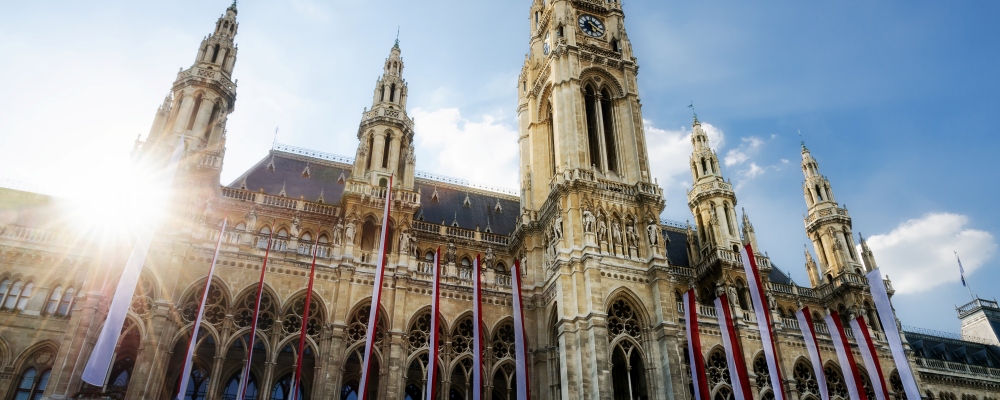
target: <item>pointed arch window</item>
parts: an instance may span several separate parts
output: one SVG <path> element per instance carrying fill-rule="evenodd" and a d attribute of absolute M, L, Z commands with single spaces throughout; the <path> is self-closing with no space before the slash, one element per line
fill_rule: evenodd
<path fill-rule="evenodd" d="M 220 46 L 219 44 L 215 44 L 214 46 L 213 53 L 211 61 L 212 63 L 216 63 L 217 61 L 220 50 Z"/>
<path fill-rule="evenodd" d="M 601 157 L 600 132 L 599 131 L 597 102 L 597 96 L 593 87 L 588 85 L 585 90 L 585 107 L 587 127 L 587 133 L 589 154 L 591 167 L 592 166 L 603 171 L 603 161 Z"/>
<path fill-rule="evenodd" d="M 821 202 L 824 201 L 823 194 L 823 193 L 819 185 L 815 185 L 815 190 L 817 201 L 817 202 Z"/>
<path fill-rule="evenodd" d="M 603 89 L 601 99 L 601 105 L 602 117 L 605 139 L 607 163 L 607 168 L 611 171 L 618 172 L 616 137 L 614 126 L 615 124 L 612 98 L 607 89 Z"/>
<path fill-rule="evenodd" d="M 20 382 L 15 392 L 14 399 L 19 400 L 36 400 L 41 398 L 42 394 L 46 388 L 50 374 L 50 370 L 39 374 L 34 368 L 30 368 L 22 374 Z"/>
<path fill-rule="evenodd" d="M 62 292 L 63 290 L 61 286 L 56 286 L 52 291 L 48 301 L 47 302 L 45 310 L 45 313 L 49 315 L 54 315 L 58 309 L 59 302 L 62 298 Z"/>
<path fill-rule="evenodd" d="M 389 101 L 391 102 L 395 102 L 396 85 L 393 83 L 390 87 L 391 91 L 390 89 Z"/>
<path fill-rule="evenodd" d="M 193 129 L 199 111 L 203 101 L 202 94 L 199 93 L 195 98 L 195 102 L 190 115 L 186 129 L 189 130 Z"/>
<path fill-rule="evenodd" d="M 226 385 L 222 398 L 224 400 L 236 400 L 237 398 L 242 372 L 238 372 L 231 377 Z M 256 379 L 254 377 L 252 373 L 246 386 L 243 400 L 256 400 L 258 396 L 258 391 Z"/>
<path fill-rule="evenodd" d="M 373 133 L 369 133 L 367 150 L 368 154 L 367 165 L 366 169 L 371 170 L 372 166 L 372 159 L 374 148 L 374 138 Z"/>
<path fill-rule="evenodd" d="M 549 160 L 551 168 L 550 171 L 553 176 L 556 172 L 556 153 L 554 137 L 555 132 L 554 129 L 554 121 L 551 102 L 549 102 L 548 107 L 548 134 L 550 154 L 550 158 Z"/>
<path fill-rule="evenodd" d="M 382 156 L 383 157 L 382 162 L 382 168 L 388 168 L 390 152 L 392 139 L 392 132 L 387 132 L 385 136 L 384 145 Z"/>

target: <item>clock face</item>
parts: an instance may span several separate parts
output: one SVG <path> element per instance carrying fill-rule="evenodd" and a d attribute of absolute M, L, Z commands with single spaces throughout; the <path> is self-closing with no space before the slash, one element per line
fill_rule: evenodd
<path fill-rule="evenodd" d="M 599 37 L 603 36 L 605 31 L 605 27 L 601 21 L 597 17 L 590 15 L 584 15 L 579 18 L 578 24 L 582 31 L 588 35 L 595 37 Z"/>

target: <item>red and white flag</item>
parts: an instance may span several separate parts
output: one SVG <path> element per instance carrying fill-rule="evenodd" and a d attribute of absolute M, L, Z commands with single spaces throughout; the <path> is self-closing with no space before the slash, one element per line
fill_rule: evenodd
<path fill-rule="evenodd" d="M 832 310 L 831 313 L 824 318 L 828 325 L 844 378 L 851 400 L 869 400 L 863 388 L 859 372 L 838 313 Z"/>
<path fill-rule="evenodd" d="M 863 318 L 860 316 L 851 321 L 851 327 L 867 370 L 869 378 L 872 383 L 877 400 L 890 400 L 888 394 L 879 359 L 872 340 L 866 323 Z"/>
<path fill-rule="evenodd" d="M 274 227 L 274 222 L 272 222 L 266 246 L 265 253 L 256 295 L 255 306 L 252 316 L 250 336 L 247 351 L 247 360 L 239 384 L 236 400 L 244 400 L 246 388 L 250 375 L 252 361 L 253 351 L 255 344 L 258 317 L 261 301 L 270 248 L 272 243 Z"/>
<path fill-rule="evenodd" d="M 779 367 L 777 351 L 770 311 L 764 290 L 762 277 L 756 264 L 753 247 L 749 243 L 739 249 L 748 281 L 749 289 L 763 345 L 765 358 L 770 374 L 770 383 L 776 400 L 785 400 L 785 396 L 781 371 Z"/>
<path fill-rule="evenodd" d="M 796 315 L 812 365 L 819 388 L 821 400 L 830 400 L 827 383 L 822 360 L 819 350 L 818 342 L 815 335 L 814 328 L 814 324 L 808 307 L 805 307 L 796 313 Z"/>
<path fill-rule="evenodd" d="M 871 294 L 890 347 L 896 367 L 902 382 L 907 399 L 917 399 L 921 397 L 914 375 L 904 351 L 900 334 L 896 322 L 895 315 L 890 302 L 885 284 L 878 268 L 867 274 Z"/>
<path fill-rule="evenodd" d="M 439 339 L 438 334 L 440 323 L 439 312 L 440 294 L 439 290 L 440 286 L 440 246 L 435 253 L 433 269 L 433 285 L 432 294 L 431 317 L 430 335 L 428 343 L 429 352 L 428 357 L 427 376 L 426 380 L 427 384 L 425 392 L 424 399 L 436 399 L 435 395 L 438 382 L 437 378 L 439 350 L 438 343 Z"/>
<path fill-rule="evenodd" d="M 715 300 L 716 313 L 718 320 L 724 348 L 726 353 L 728 365 L 733 386 L 733 390 L 736 400 L 754 400 L 749 379 L 745 361 L 732 318 L 730 305 L 727 294 L 723 294 Z M 732 371 L 736 371 L 735 375 Z"/>
<path fill-rule="evenodd" d="M 530 393 L 528 369 L 528 356 L 526 338 L 526 332 L 523 313 L 521 285 L 521 268 L 519 261 L 515 260 L 513 268 L 511 272 L 512 278 L 512 288 L 515 346 L 516 376 L 516 400 L 530 400 Z"/>
<path fill-rule="evenodd" d="M 140 232 L 120 277 L 101 331 L 83 372 L 82 379 L 87 383 L 101 388 L 105 384 L 126 317 L 148 253 L 156 226 L 140 227 Z M 172 183 L 180 160 L 184 152 L 183 138 L 180 138 L 161 179 L 163 185 L 168 185 Z M 157 203 L 163 201 L 155 195 L 149 206 L 158 210 L 163 206 Z"/>
<path fill-rule="evenodd" d="M 200 325 L 204 315 L 204 310 L 213 276 L 222 240 L 227 224 L 227 219 L 224 219 L 212 261 L 207 278 L 196 318 L 194 322 L 192 335 L 190 339 L 182 370 L 177 397 L 178 400 L 184 399 L 186 390 L 192 367 L 192 359 L 196 348 Z"/>
<path fill-rule="evenodd" d="M 474 295 L 473 302 L 473 346 L 474 350 L 473 361 L 473 384 L 472 388 L 473 394 L 473 400 L 482 400 L 483 374 L 483 337 L 482 328 L 483 324 L 481 282 L 481 272 L 480 257 L 478 254 L 475 260 L 472 274 Z"/>
<path fill-rule="evenodd" d="M 317 254 L 319 248 L 318 243 L 313 245 L 313 249 L 312 260 L 304 307 L 298 348 L 296 368 L 292 385 L 291 390 L 290 400 L 297 400 L 297 396 L 301 391 L 301 380 L 303 364 L 304 364 L 305 348 L 311 305 L 314 283 Z"/>
<path fill-rule="evenodd" d="M 378 313 L 382 291 L 383 278 L 385 266 L 387 245 L 388 241 L 388 229 L 390 224 L 389 217 L 391 209 L 392 197 L 393 176 L 390 176 L 389 182 L 385 195 L 385 204 L 382 221 L 382 230 L 380 236 L 379 251 L 372 296 L 366 336 L 365 352 L 359 389 L 360 400 L 366 400 L 368 393 L 368 383 L 370 375 L 370 362 L 373 355 L 374 340 L 377 328 Z"/>
<path fill-rule="evenodd" d="M 688 343 L 688 354 L 690 362 L 690 371 L 693 382 L 694 389 L 694 400 L 710 400 L 706 374 L 702 353 L 698 323 L 698 316 L 696 299 L 694 289 L 691 289 L 683 295 L 684 313 Z"/>

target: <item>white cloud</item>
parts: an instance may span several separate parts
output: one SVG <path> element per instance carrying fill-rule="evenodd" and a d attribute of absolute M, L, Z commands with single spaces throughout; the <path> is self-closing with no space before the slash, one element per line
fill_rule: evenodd
<path fill-rule="evenodd" d="M 742 164 L 749 160 L 752 155 L 755 155 L 764 142 L 760 138 L 753 136 L 750 137 L 742 138 L 740 146 L 738 148 L 730 150 L 726 155 L 724 159 L 724 163 L 727 167 Z"/>
<path fill-rule="evenodd" d="M 754 162 L 751 162 L 749 169 L 744 172 L 744 176 L 748 178 L 752 178 L 756 177 L 765 173 L 766 169 L 761 167 Z"/>
<path fill-rule="evenodd" d="M 416 122 L 417 157 L 418 169 L 469 180 L 473 183 L 513 189 L 518 189 L 518 171 L 519 153 L 516 128 L 500 122 L 493 115 L 485 114 L 476 121 L 464 118 L 458 108 L 444 108 L 430 111 L 418 108 L 411 112 Z"/>
<path fill-rule="evenodd" d="M 885 274 L 890 276 L 896 290 L 900 293 L 916 293 L 931 289 L 942 284 L 959 282 L 960 278 L 954 251 L 958 252 L 962 259 L 967 279 L 977 270 L 994 257 L 997 247 L 994 237 L 991 233 L 967 227 L 969 220 L 967 216 L 949 213 L 930 213 L 918 218 L 903 222 L 889 233 L 870 237 L 867 241 L 875 256 L 876 261 Z"/>
<path fill-rule="evenodd" d="M 691 143 L 691 129 L 683 127 L 673 130 L 656 128 L 650 120 L 644 120 L 646 138 L 652 176 L 656 178 L 661 186 L 667 190 L 683 186 L 690 186 L 690 156 L 693 150 Z M 722 147 L 725 141 L 725 135 L 722 130 L 702 121 L 702 127 L 708 137 L 711 144 L 717 150 Z"/>

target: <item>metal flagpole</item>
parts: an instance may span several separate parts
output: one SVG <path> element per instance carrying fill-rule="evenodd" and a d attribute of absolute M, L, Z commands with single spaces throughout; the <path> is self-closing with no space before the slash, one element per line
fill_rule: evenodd
<path fill-rule="evenodd" d="M 962 284 L 967 288 L 973 301 L 975 301 L 976 297 L 971 289 L 971 287 L 967 282 L 964 276 L 964 268 L 958 255 L 956 250 L 954 253 L 956 255 L 956 259 L 960 268 L 960 272 Z"/>
<path fill-rule="evenodd" d="M 236 399 L 239 400 L 244 400 L 245 396 L 245 392 L 250 376 L 251 365 L 259 312 L 265 275 L 274 231 L 275 221 L 272 221 L 269 236 L 267 242 L 263 264 L 261 268 L 261 273 L 256 297 L 255 306 L 251 322 L 251 330 L 247 350 L 247 362 L 240 381 Z"/>
<path fill-rule="evenodd" d="M 300 390 L 302 367 L 304 363 L 304 350 L 312 296 L 314 284 L 316 262 L 318 247 L 318 237 L 321 227 L 317 231 L 317 240 L 314 244 L 312 262 L 304 307 L 300 337 L 297 358 L 296 369 L 291 388 L 290 400 L 298 400 L 297 394 Z"/>

